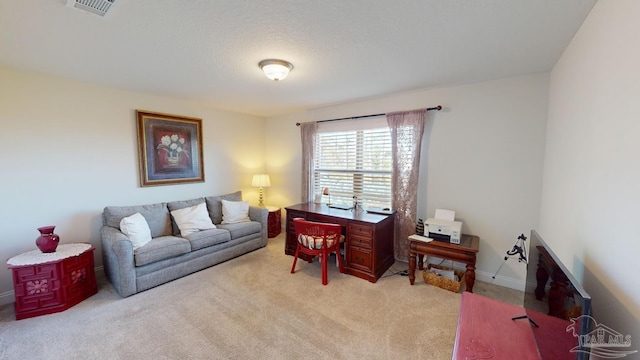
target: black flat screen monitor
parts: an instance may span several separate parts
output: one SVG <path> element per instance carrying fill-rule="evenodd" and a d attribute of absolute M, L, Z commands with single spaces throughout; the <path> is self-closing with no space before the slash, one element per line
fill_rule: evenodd
<path fill-rule="evenodd" d="M 591 307 L 591 298 L 580 284 L 536 231 L 532 229 L 530 237 L 529 255 L 524 303 L 527 316 L 532 322 L 531 327 L 541 359 L 576 359 L 585 360 L 590 358 L 589 347 L 584 345 L 592 328 Z"/>

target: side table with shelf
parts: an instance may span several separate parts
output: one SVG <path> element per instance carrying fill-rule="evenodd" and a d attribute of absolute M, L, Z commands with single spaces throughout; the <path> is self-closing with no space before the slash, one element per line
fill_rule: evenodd
<path fill-rule="evenodd" d="M 76 243 L 59 245 L 55 253 L 43 253 L 39 250 L 30 251 L 10 258 L 7 262 L 8 268 L 12 270 L 12 274 L 15 294 L 15 306 L 16 320 L 64 311 L 97 293 L 97 288 L 94 265 L 94 248 L 91 244 Z"/>
<path fill-rule="evenodd" d="M 460 262 L 466 264 L 466 273 L 465 277 L 466 287 L 465 291 L 472 292 L 475 280 L 475 274 L 476 256 L 479 250 L 479 237 L 474 235 L 462 234 L 460 244 L 455 244 L 436 240 L 422 241 L 409 237 L 409 276 L 410 284 L 414 285 L 416 264 L 419 270 L 423 270 L 424 256 L 432 256 L 444 259 Z"/>

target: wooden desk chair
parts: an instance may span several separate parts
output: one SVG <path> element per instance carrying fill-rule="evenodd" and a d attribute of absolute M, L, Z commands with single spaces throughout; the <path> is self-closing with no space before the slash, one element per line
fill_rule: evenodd
<path fill-rule="evenodd" d="M 327 262 L 331 253 L 335 251 L 340 272 L 343 272 L 342 256 L 340 250 L 340 244 L 344 241 L 344 237 L 341 233 L 341 226 L 336 224 L 313 222 L 300 218 L 295 218 L 293 221 L 297 242 L 296 250 L 291 273 L 294 273 L 299 253 L 303 253 L 313 257 L 316 256 L 321 256 L 322 276 L 322 284 L 326 285 L 328 281 L 327 278 Z"/>

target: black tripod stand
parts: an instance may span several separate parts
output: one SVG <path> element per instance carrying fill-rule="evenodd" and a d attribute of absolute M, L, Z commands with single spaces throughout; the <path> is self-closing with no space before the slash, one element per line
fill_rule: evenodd
<path fill-rule="evenodd" d="M 527 237 L 521 234 L 517 239 L 512 249 L 507 251 L 507 256 L 504 257 L 504 262 L 500 266 L 492 277 L 492 279 L 495 279 L 498 273 L 510 257 L 517 254 L 519 255 L 518 262 L 523 262 L 527 265 L 527 257 L 526 250 L 524 246 L 524 242 L 526 241 Z"/>
<path fill-rule="evenodd" d="M 526 250 L 524 246 L 524 242 L 526 241 L 527 237 L 521 234 L 517 239 L 511 250 L 507 250 L 507 256 L 504 257 L 504 262 L 500 266 L 496 272 L 491 278 L 494 279 L 503 266 L 510 257 L 515 255 L 519 255 L 518 262 L 523 262 L 527 265 L 527 257 Z M 536 327 L 540 326 L 532 319 L 526 315 L 519 316 L 513 317 L 512 316 L 512 320 L 524 319 L 528 319 L 531 324 Z"/>

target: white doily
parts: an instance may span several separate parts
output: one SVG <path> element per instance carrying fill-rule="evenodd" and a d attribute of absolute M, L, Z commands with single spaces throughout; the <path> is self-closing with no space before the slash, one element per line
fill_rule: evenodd
<path fill-rule="evenodd" d="M 7 264 L 11 266 L 19 266 L 40 264 L 57 261 L 81 254 L 92 247 L 90 244 L 80 243 L 73 243 L 71 244 L 62 244 L 58 246 L 55 252 L 49 253 L 44 253 L 38 250 L 29 251 L 13 257 L 8 260 Z"/>

